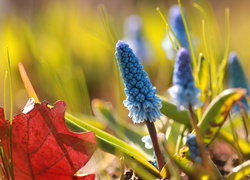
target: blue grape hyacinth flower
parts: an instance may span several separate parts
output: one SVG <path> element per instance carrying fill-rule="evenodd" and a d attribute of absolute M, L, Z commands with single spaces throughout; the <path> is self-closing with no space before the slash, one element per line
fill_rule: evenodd
<path fill-rule="evenodd" d="M 194 134 L 188 134 L 187 137 L 187 142 L 186 142 L 189 149 L 190 156 L 193 161 L 197 163 L 202 163 L 202 159 L 200 149 L 196 139 L 196 135 Z M 206 150 L 206 145 L 205 148 Z M 208 156 L 208 153 L 207 154 Z"/>
<path fill-rule="evenodd" d="M 134 123 L 142 123 L 146 120 L 149 120 L 151 122 L 155 122 L 156 119 L 160 119 L 161 114 L 160 109 L 162 106 L 162 102 L 161 98 L 156 96 L 156 88 L 152 86 L 146 72 L 143 70 L 143 66 L 140 64 L 139 59 L 133 52 L 129 45 L 122 41 L 118 41 L 116 45 L 116 50 L 115 54 L 121 74 L 125 87 L 125 92 L 127 99 L 123 102 L 129 111 L 129 117 L 133 117 L 132 119 Z"/>
<path fill-rule="evenodd" d="M 244 88 L 247 90 L 247 94 L 249 97 L 249 93 L 250 94 L 248 81 L 245 75 L 241 65 L 235 52 L 231 52 L 229 55 L 228 60 L 228 68 L 229 86 L 232 88 Z M 246 97 L 242 97 L 240 101 L 242 102 L 245 109 L 245 110 L 249 111 L 249 106 L 247 102 Z M 240 111 L 240 108 L 238 104 L 237 104 L 232 108 L 232 112 L 235 112 Z"/>
<path fill-rule="evenodd" d="M 188 51 L 186 48 L 182 48 L 178 50 L 177 56 L 175 62 L 173 76 L 173 82 L 174 86 L 169 89 L 168 90 L 168 94 L 169 93 L 171 97 L 170 101 L 177 105 L 178 111 L 181 111 L 185 109 L 189 109 L 189 106 L 191 106 L 195 108 L 195 109 L 201 106 L 202 106 L 202 102 L 198 99 L 201 93 L 199 88 L 195 87 L 194 80 L 190 64 L 190 56 Z"/>
<path fill-rule="evenodd" d="M 190 51 L 189 43 L 187 35 L 183 21 L 180 9 L 178 5 L 172 5 L 169 11 L 168 17 L 168 21 L 169 25 L 172 29 L 181 46 L 186 48 Z M 166 35 L 166 36 L 162 42 L 162 47 L 166 52 L 166 56 L 169 60 L 173 60 L 175 56 L 175 51 L 171 42 L 167 34 Z M 171 38 L 175 43 L 176 46 L 177 44 L 174 38 L 170 32 Z"/>

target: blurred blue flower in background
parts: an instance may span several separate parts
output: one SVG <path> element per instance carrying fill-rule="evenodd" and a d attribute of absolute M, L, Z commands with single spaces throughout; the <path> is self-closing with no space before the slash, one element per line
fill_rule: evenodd
<path fill-rule="evenodd" d="M 178 5 L 172 5 L 170 9 L 168 15 L 168 21 L 169 25 L 173 31 L 181 46 L 182 47 L 184 47 L 190 51 L 189 43 L 188 39 L 184 25 L 180 9 Z M 166 56 L 169 60 L 173 60 L 176 54 L 172 44 L 166 32 L 166 36 L 162 42 L 162 47 L 165 51 Z M 171 38 L 177 47 L 178 48 L 177 44 L 175 41 L 174 36 L 170 33 Z"/>
<path fill-rule="evenodd" d="M 156 96 L 156 88 L 152 86 L 146 72 L 143 70 L 143 66 L 140 64 L 139 59 L 133 52 L 129 45 L 122 41 L 118 41 L 116 45 L 116 52 L 115 54 L 121 74 L 125 87 L 125 92 L 127 99 L 123 102 L 129 111 L 129 117 L 133 117 L 133 123 L 142 123 L 146 120 L 149 120 L 151 122 L 155 122 L 156 119 L 160 119 L 161 114 L 160 109 L 162 106 L 162 102 L 161 98 Z"/>
<path fill-rule="evenodd" d="M 235 52 L 231 52 L 228 57 L 228 68 L 229 86 L 231 88 L 244 88 L 248 91 L 247 92 L 248 97 L 250 92 L 249 90 L 249 86 L 248 81 L 245 75 L 241 65 Z M 245 110 L 249 111 L 249 106 L 247 102 L 246 97 L 243 97 L 240 101 L 242 102 L 245 109 Z M 237 104 L 232 108 L 232 112 L 235 112 L 240 111 L 240 108 L 238 104 Z"/>
<path fill-rule="evenodd" d="M 148 45 L 144 39 L 144 37 L 142 31 L 142 20 L 140 16 L 136 15 L 130 15 L 126 20 L 124 24 L 124 36 L 123 41 L 127 43 L 131 48 L 136 56 L 140 59 L 141 63 L 149 62 L 150 52 Z"/>
<path fill-rule="evenodd" d="M 188 109 L 190 105 L 191 106 L 195 108 L 195 109 L 201 106 L 202 106 L 202 102 L 197 98 L 200 96 L 200 89 L 195 87 L 194 80 L 192 73 L 190 62 L 190 56 L 188 50 L 184 48 L 180 48 L 177 54 L 177 56 L 175 62 L 173 76 L 173 84 L 174 86 L 169 89 L 168 90 L 168 94 L 169 93 L 171 97 L 170 101 L 177 105 L 178 110 L 181 111 L 185 109 L 185 108 Z"/>

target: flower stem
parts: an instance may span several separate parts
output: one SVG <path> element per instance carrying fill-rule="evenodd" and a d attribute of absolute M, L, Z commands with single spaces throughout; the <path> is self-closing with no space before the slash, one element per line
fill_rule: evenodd
<path fill-rule="evenodd" d="M 154 150 L 156 155 L 157 163 L 159 171 L 163 168 L 165 163 L 164 164 L 164 159 L 161 151 L 159 146 L 156 130 L 153 122 L 151 122 L 147 119 L 148 120 L 145 120 L 149 133 L 149 134 L 151 138 Z"/>
<path fill-rule="evenodd" d="M 202 135 L 197 125 L 197 121 L 193 110 L 191 105 L 189 105 L 189 111 L 191 123 L 194 129 L 196 134 L 197 142 L 198 143 L 201 154 L 202 160 L 203 160 L 202 163 L 204 167 L 205 168 L 206 168 L 209 173 L 209 174 L 213 175 L 213 172 L 211 167 L 207 156 L 206 153 L 204 145 L 202 138 Z"/>

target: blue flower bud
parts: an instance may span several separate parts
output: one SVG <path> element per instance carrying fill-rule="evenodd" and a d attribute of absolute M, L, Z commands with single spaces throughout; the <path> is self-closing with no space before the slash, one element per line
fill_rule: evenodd
<path fill-rule="evenodd" d="M 168 90 L 168 94 L 169 93 L 171 97 L 170 101 L 177 105 L 178 110 L 181 111 L 190 107 L 188 106 L 193 106 L 195 109 L 201 106 L 202 106 L 202 102 L 197 98 L 200 96 L 200 89 L 196 88 L 194 84 L 194 81 L 190 64 L 190 58 L 188 50 L 184 48 L 182 48 L 178 51 L 174 67 L 173 78 L 173 82 L 174 86 L 169 89 Z"/>
<path fill-rule="evenodd" d="M 129 45 L 119 40 L 116 46 L 116 51 L 115 56 L 116 56 L 121 74 L 125 87 L 125 92 L 127 99 L 123 102 L 129 111 L 129 117 L 132 117 L 133 123 L 141 123 L 148 119 L 151 122 L 155 122 L 156 119 L 160 119 L 161 114 L 160 109 L 162 106 L 162 99 L 156 96 L 156 88 L 152 86 L 146 72 L 143 70 L 143 66 L 140 64 L 139 59 L 134 55 L 130 55 L 134 53 L 133 52 Z M 122 60 L 125 58 L 126 62 Z"/>
<path fill-rule="evenodd" d="M 188 148 L 189 146 L 189 151 L 191 159 L 195 162 L 198 163 L 202 163 L 202 159 L 201 154 L 198 143 L 197 144 L 196 135 L 194 134 L 188 134 L 187 137 L 187 143 L 186 141 Z M 206 150 L 206 145 L 205 148 Z M 208 156 L 208 153 L 207 154 Z"/>
<path fill-rule="evenodd" d="M 249 93 L 250 94 L 248 81 L 241 66 L 239 61 L 235 52 L 231 52 L 229 55 L 228 60 L 228 68 L 229 86 L 232 88 L 244 88 L 247 90 L 247 94 L 249 97 Z M 249 111 L 249 106 L 247 102 L 246 97 L 244 97 L 240 100 L 243 104 L 244 108 L 248 111 Z M 240 111 L 240 108 L 238 104 L 237 104 L 232 108 L 232 112 L 235 112 Z"/>

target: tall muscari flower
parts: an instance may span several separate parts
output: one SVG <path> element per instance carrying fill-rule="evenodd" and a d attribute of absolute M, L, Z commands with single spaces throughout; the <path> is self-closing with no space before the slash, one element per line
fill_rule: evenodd
<path fill-rule="evenodd" d="M 161 114 L 160 109 L 162 106 L 162 99 L 156 96 L 156 88 L 151 85 L 150 80 L 139 61 L 139 58 L 135 56 L 132 50 L 129 45 L 122 41 L 118 41 L 116 45 L 116 51 L 115 55 L 117 59 L 118 64 L 125 87 L 125 92 L 127 99 L 123 102 L 129 111 L 129 117 L 133 117 L 132 119 L 134 123 L 141 123 L 148 119 L 151 122 L 155 122 L 156 119 L 160 119 Z"/>
<path fill-rule="evenodd" d="M 181 46 L 186 48 L 189 50 L 190 50 L 189 43 L 186 32 L 182 17 L 180 9 L 178 5 L 172 5 L 169 11 L 168 17 L 168 21 L 169 25 L 172 29 Z M 166 49 L 166 55 L 169 60 L 170 60 L 174 59 L 175 51 L 171 42 L 167 34 L 162 43 L 162 47 L 165 51 Z M 170 32 L 171 38 L 174 42 L 176 42 L 175 41 L 174 37 L 173 37 Z M 176 45 L 178 44 L 176 43 L 175 43 Z"/>
<path fill-rule="evenodd" d="M 187 142 L 186 142 L 189 149 L 190 157 L 194 162 L 198 163 L 202 163 L 202 159 L 200 149 L 197 142 L 196 137 L 196 135 L 194 134 L 188 134 L 187 137 Z M 206 145 L 205 148 L 206 150 Z M 208 156 L 208 153 L 207 154 Z"/>
<path fill-rule="evenodd" d="M 186 48 L 182 48 L 178 50 L 177 56 L 175 62 L 173 76 L 173 82 L 174 86 L 169 89 L 168 90 L 168 94 L 169 93 L 171 97 L 170 101 L 177 105 L 179 111 L 186 109 L 184 108 L 188 109 L 190 105 L 191 106 L 195 108 L 195 109 L 201 106 L 202 106 L 202 102 L 197 98 L 200 96 L 200 89 L 196 87 L 195 86 L 194 80 L 190 64 L 190 56 L 188 51 Z"/>
<path fill-rule="evenodd" d="M 228 60 L 228 68 L 229 86 L 232 88 L 244 88 L 248 91 L 247 92 L 248 97 L 250 93 L 249 86 L 248 82 L 241 65 L 235 52 L 231 52 L 229 55 Z M 246 97 L 244 97 L 240 100 L 243 104 L 245 109 L 248 110 L 249 110 L 249 106 L 247 102 Z M 240 108 L 238 104 L 236 104 L 232 109 L 233 112 L 240 111 Z"/>

